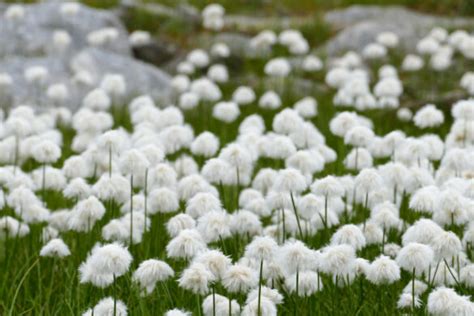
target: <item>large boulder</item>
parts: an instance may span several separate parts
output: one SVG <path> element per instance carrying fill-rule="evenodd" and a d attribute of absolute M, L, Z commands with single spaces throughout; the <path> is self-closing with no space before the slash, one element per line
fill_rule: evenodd
<path fill-rule="evenodd" d="M 96 48 L 89 48 L 83 50 L 72 59 L 70 66 L 74 72 L 85 70 L 92 74 L 92 77 L 99 80 L 104 73 L 121 73 L 125 71 L 125 76 L 127 84 L 127 94 L 132 97 L 144 93 L 148 94 L 160 104 L 164 104 L 167 95 L 164 95 L 163 92 L 169 90 L 169 83 L 170 79 L 168 75 L 151 65 L 138 60 L 134 60 L 129 57 L 104 51 Z"/>
<path fill-rule="evenodd" d="M 338 54 L 350 50 L 360 51 L 368 44 L 374 41 L 378 34 L 385 31 L 390 31 L 395 33 L 399 36 L 401 45 L 404 49 L 411 50 L 415 48 L 417 41 L 428 33 L 432 28 L 437 26 L 449 28 L 457 28 L 470 27 L 474 26 L 474 19 L 457 17 L 453 18 L 441 17 L 420 13 L 398 6 L 365 6 L 355 5 L 344 9 L 329 11 L 324 18 L 326 23 L 338 30 L 340 30 L 338 34 L 327 43 L 326 48 L 328 54 Z"/>
<path fill-rule="evenodd" d="M 170 78 L 166 73 L 157 68 L 134 59 L 126 30 L 121 22 L 113 12 L 94 9 L 78 4 L 78 10 L 70 9 L 66 14 L 62 3 L 49 2 L 24 6 L 24 17 L 7 18 L 8 5 L 0 5 L 0 73 L 6 73 L 12 77 L 13 83 L 8 92 L 13 106 L 24 103 L 40 106 L 52 105 L 46 101 L 45 92 L 49 84 L 64 83 L 68 88 L 70 97 L 66 105 L 75 110 L 79 107 L 83 96 L 99 84 L 104 75 L 111 73 L 123 75 L 127 84 L 126 101 L 135 95 L 148 94 L 164 103 L 168 99 L 170 88 Z M 42 66 L 48 69 L 48 81 L 39 86 L 27 82 L 24 75 L 25 70 L 33 66 Z M 69 36 L 70 44 L 65 46 L 64 38 Z M 86 76 L 89 80 L 82 81 Z"/>
<path fill-rule="evenodd" d="M 106 49 L 126 55 L 130 55 L 130 47 L 128 43 L 128 34 L 120 20 L 111 12 L 104 10 L 97 10 L 81 5 L 76 13 L 66 13 L 62 12 L 61 3 L 51 2 L 32 5 L 24 5 L 24 17 L 18 20 L 6 18 L 4 14 L 8 7 L 7 5 L 0 5 L 0 30 L 0 56 L 16 55 L 25 56 L 35 56 L 49 54 L 53 49 L 53 36 L 54 32 L 60 30 L 67 31 L 71 39 L 70 51 L 74 51 L 79 50 L 88 45 L 88 37 L 92 32 L 109 28 L 114 29 L 116 34 L 115 40 L 108 43 Z"/>

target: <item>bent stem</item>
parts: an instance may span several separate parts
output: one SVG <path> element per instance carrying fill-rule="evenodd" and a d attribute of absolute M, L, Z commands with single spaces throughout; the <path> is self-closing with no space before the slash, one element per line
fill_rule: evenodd
<path fill-rule="evenodd" d="M 435 268 L 435 271 L 434 271 L 432 279 L 427 280 L 429 281 L 429 285 L 432 286 L 434 284 L 435 278 L 437 274 L 441 260 L 439 260 Z"/>
<path fill-rule="evenodd" d="M 293 208 L 297 222 L 298 229 L 301 241 L 302 239 L 303 241 L 303 234 L 299 218 L 297 210 L 294 199 L 293 194 L 290 190 L 290 195 Z"/>
<path fill-rule="evenodd" d="M 15 291 L 15 293 L 10 306 L 8 315 L 10 316 L 14 315 L 13 312 L 14 306 L 15 308 L 15 303 L 19 293 L 21 287 L 26 278 L 34 267 L 37 265 L 40 259 L 39 256 L 35 261 L 28 269 L 23 276 L 18 285 Z"/>
<path fill-rule="evenodd" d="M 451 270 L 451 269 L 448 264 L 445 258 L 443 259 L 446 266 L 449 272 L 453 278 L 457 286 L 460 287 L 460 285 L 457 279 L 454 274 Z"/>

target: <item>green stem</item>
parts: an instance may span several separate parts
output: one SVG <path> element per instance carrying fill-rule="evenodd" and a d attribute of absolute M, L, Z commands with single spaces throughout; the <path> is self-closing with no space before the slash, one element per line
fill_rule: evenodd
<path fill-rule="evenodd" d="M 300 235 L 300 239 L 303 240 L 303 234 L 299 218 L 297 210 L 294 199 L 292 192 L 290 190 L 290 195 L 293 208 L 297 222 L 298 230 Z"/>
<path fill-rule="evenodd" d="M 46 165 L 47 164 L 43 163 L 42 170 L 42 190 L 41 194 L 42 193 L 43 200 L 44 202 L 46 197 L 45 194 L 46 177 Z"/>
<path fill-rule="evenodd" d="M 412 271 L 412 310 L 413 316 L 415 313 L 415 266 Z"/>
<path fill-rule="evenodd" d="M 109 145 L 109 178 L 111 177 L 112 173 L 112 147 L 113 146 Z"/>
<path fill-rule="evenodd" d="M 133 241 L 133 173 L 131 174 L 130 189 L 130 236 L 129 241 L 130 247 L 132 247 Z"/>
<path fill-rule="evenodd" d="M 213 283 L 212 287 L 212 291 L 213 307 L 213 316 L 216 316 L 216 303 L 215 290 L 215 286 Z"/>
<path fill-rule="evenodd" d="M 10 306 L 8 315 L 10 316 L 14 315 L 13 312 L 14 306 L 15 308 L 15 303 L 19 293 L 21 287 L 26 278 L 31 271 L 38 263 L 40 259 L 38 257 L 25 273 L 19 283 L 15 291 L 15 293 L 11 303 Z"/>
<path fill-rule="evenodd" d="M 201 310 L 201 304 L 200 295 L 198 295 L 200 294 L 196 295 L 197 300 L 198 314 L 200 316 L 202 315 Z"/>
<path fill-rule="evenodd" d="M 263 257 L 260 262 L 259 279 L 258 299 L 258 305 L 257 312 L 257 316 L 261 316 L 261 290 L 262 286 L 263 270 Z"/>
<path fill-rule="evenodd" d="M 113 277 L 113 288 L 114 302 L 113 311 L 113 315 L 116 316 L 117 299 L 116 286 L 116 276 L 114 272 Z"/>

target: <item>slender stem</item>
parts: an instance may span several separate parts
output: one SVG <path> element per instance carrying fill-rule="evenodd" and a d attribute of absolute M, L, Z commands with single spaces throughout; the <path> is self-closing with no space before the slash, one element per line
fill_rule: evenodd
<path fill-rule="evenodd" d="M 460 287 L 460 285 L 456 277 L 449 266 L 446 260 L 447 259 L 443 259 L 448 270 L 450 274 L 453 278 L 456 284 L 456 285 Z"/>
<path fill-rule="evenodd" d="M 43 200 L 45 200 L 45 193 L 46 177 L 46 165 L 47 164 L 43 163 L 42 170 L 42 192 L 41 192 Z"/>
<path fill-rule="evenodd" d="M 355 170 L 358 170 L 358 147 L 356 147 L 355 150 Z"/>
<path fill-rule="evenodd" d="M 239 168 L 240 167 L 236 166 L 236 174 L 237 178 L 236 191 L 236 200 L 235 202 L 236 206 L 235 210 L 238 210 L 239 206 L 238 200 L 239 202 L 240 188 L 240 175 Z"/>
<path fill-rule="evenodd" d="M 225 254 L 227 254 L 227 252 L 226 247 L 221 235 L 219 235 L 219 240 L 222 246 L 222 249 Z"/>
<path fill-rule="evenodd" d="M 397 187 L 398 186 L 394 185 L 393 198 L 393 203 L 396 204 L 397 202 Z"/>
<path fill-rule="evenodd" d="M 299 268 L 297 268 L 296 275 L 296 300 L 298 300 L 299 296 Z M 294 304 L 294 315 L 296 315 L 297 311 L 297 305 L 299 304 Z"/>
<path fill-rule="evenodd" d="M 90 216 L 87 218 L 88 224 L 87 232 L 89 236 L 89 247 L 91 247 L 93 242 L 93 237 L 91 223 L 91 218 Z"/>
<path fill-rule="evenodd" d="M 19 138 L 17 134 L 15 137 L 15 145 L 14 162 L 14 174 L 16 174 L 17 164 L 18 166 L 19 150 Z"/>
<path fill-rule="evenodd" d="M 412 273 L 412 308 L 413 316 L 415 313 L 415 268 L 414 266 Z"/>
<path fill-rule="evenodd" d="M 436 276 L 438 271 L 441 260 L 439 260 L 436 266 L 435 271 L 434 271 L 432 280 L 428 280 L 431 286 L 434 283 L 435 279 Z"/>
<path fill-rule="evenodd" d="M 219 188 L 221 192 L 220 193 L 222 201 L 222 203 L 225 210 L 226 208 L 226 204 L 225 197 L 225 193 L 222 181 L 219 181 Z"/>
<path fill-rule="evenodd" d="M 35 266 L 39 262 L 40 258 L 38 257 L 34 262 L 28 269 L 23 276 L 18 285 L 15 291 L 15 293 L 10 306 L 8 315 L 10 316 L 14 315 L 13 312 L 15 305 L 15 303 L 22 285 L 28 275 Z"/>
<path fill-rule="evenodd" d="M 290 190 L 290 195 L 293 208 L 297 222 L 298 230 L 300 235 L 300 239 L 303 240 L 303 234 L 299 218 L 297 210 L 294 199 L 293 194 Z"/>
<path fill-rule="evenodd" d="M 365 228 L 366 224 L 367 218 L 366 214 L 364 214 L 365 213 L 367 212 L 368 206 L 368 198 L 369 192 L 367 191 L 365 196 L 364 207 L 363 211 L 364 216 L 363 228 Z"/>
<path fill-rule="evenodd" d="M 213 316 L 216 316 L 216 303 L 215 290 L 215 286 L 213 283 L 212 287 L 212 291 L 213 307 Z"/>
<path fill-rule="evenodd" d="M 144 221 L 145 233 L 147 229 L 147 223 L 148 205 L 148 200 L 147 202 L 148 194 L 148 168 L 146 168 L 145 173 L 144 193 L 144 201 L 145 199 L 144 212 L 145 216 Z"/>
<path fill-rule="evenodd" d="M 9 264 L 8 255 L 8 248 L 9 234 L 9 228 L 6 228 L 5 231 L 5 237 L 4 254 L 4 262 L 6 267 L 8 268 L 8 262 Z"/>
<path fill-rule="evenodd" d="M 383 229 L 382 242 L 382 246 L 381 253 L 384 254 L 385 240 L 386 230 L 385 225 L 383 225 Z"/>
<path fill-rule="evenodd" d="M 286 240 L 286 231 L 285 216 L 285 211 L 282 207 L 282 218 L 283 224 L 282 222 L 283 226 L 283 238 L 282 236 L 283 244 Z"/>
<path fill-rule="evenodd" d="M 261 290 L 262 286 L 263 270 L 263 257 L 260 262 L 259 279 L 258 299 L 258 305 L 257 312 L 257 316 L 261 316 Z"/>
<path fill-rule="evenodd" d="M 116 316 L 117 303 L 116 282 L 116 276 L 114 272 L 113 277 L 113 288 L 114 302 L 113 311 L 113 315 Z"/>
<path fill-rule="evenodd" d="M 109 177 L 111 177 L 112 173 L 112 145 L 109 145 Z"/>
<path fill-rule="evenodd" d="M 132 247 L 133 239 L 133 172 L 130 177 L 131 178 L 130 183 L 130 236 L 129 241 L 130 247 Z"/>
<path fill-rule="evenodd" d="M 202 312 L 201 314 L 201 302 L 200 295 L 198 294 L 196 295 L 197 303 L 198 311 L 198 315 L 201 316 Z"/>

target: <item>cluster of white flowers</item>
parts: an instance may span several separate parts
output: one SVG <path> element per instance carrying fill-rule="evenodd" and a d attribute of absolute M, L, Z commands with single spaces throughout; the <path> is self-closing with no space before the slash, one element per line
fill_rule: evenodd
<path fill-rule="evenodd" d="M 428 103 L 414 113 L 402 106 L 404 88 L 396 67 L 386 63 L 377 70 L 375 83 L 367 66 L 375 60 L 386 60 L 399 43 L 398 35 L 383 31 L 359 55 L 352 51 L 332 62 L 325 76 L 326 86 L 335 90 L 333 102 L 338 112 L 328 120 L 328 133 L 314 123 L 319 114 L 317 100 L 309 95 L 289 106 L 283 101 L 281 86 L 261 92 L 257 87 L 243 84 L 223 93 L 231 75 L 224 63 L 231 52 L 226 44 L 216 42 L 209 51 L 195 48 L 178 67 L 171 84 L 177 104 L 159 109 L 149 95 L 138 96 L 127 104 L 131 128 L 114 127 L 114 105 L 123 103 L 127 84 L 120 74 L 108 74 L 92 85 L 76 114 L 63 107 L 69 96 L 67 87 L 61 84 L 47 85 L 48 69 L 38 66 L 27 68 L 24 75 L 27 80 L 58 106 L 39 113 L 26 104 L 13 109 L 0 121 L 0 207 L 13 210 L 0 218 L 0 237 L 6 240 L 28 236 L 33 225 L 42 225 L 40 256 L 67 259 L 76 251 L 64 243 L 66 232 L 91 235 L 90 254 L 78 268 L 80 281 L 102 288 L 115 285 L 117 278 L 129 273 L 143 296 L 152 295 L 158 282 L 175 281 L 179 287 L 198 296 L 205 315 L 277 315 L 278 306 L 290 295 L 309 297 L 327 287 L 346 287 L 361 278 L 377 286 L 401 282 L 404 270 L 412 279 L 399 295 L 398 309 L 415 309 L 424 304 L 435 315 L 474 315 L 474 303 L 448 287 L 463 286 L 474 289 L 474 159 L 474 99 L 456 101 L 450 115 Z M 417 44 L 418 55 L 407 54 L 401 65 L 401 72 L 418 72 L 426 62 L 438 72 L 450 67 L 455 51 L 474 59 L 474 38 L 466 32 L 435 28 Z M 252 39 L 251 46 L 270 49 L 278 44 L 287 48 L 289 53 L 304 56 L 302 64 L 295 65 L 286 57 L 274 56 L 265 63 L 262 72 L 278 81 L 299 70 L 311 73 L 323 69 L 323 62 L 310 52 L 309 43 L 299 31 L 288 28 L 277 35 L 272 31 L 263 31 Z M 151 237 L 155 215 L 165 220 L 167 244 L 159 245 L 167 258 L 149 258 L 133 266 L 134 247 Z M 414 122 L 416 137 L 396 129 L 384 135 L 366 110 L 398 110 L 398 117 Z M 116 297 L 106 297 L 82 315 L 127 315 L 127 306 Z M 225 9 L 213 3 L 202 11 L 204 27 L 214 30 L 222 29 Z M 219 126 L 223 135 L 206 130 L 197 135 L 186 118 L 194 112 Z M 108 28 L 95 31 L 87 37 L 90 45 L 105 45 L 115 39 L 118 31 Z M 49 209 L 46 201 L 50 192 L 57 192 L 73 204 L 69 209 Z M 466 73 L 459 82 L 469 94 L 474 94 L 474 74 Z M 144 45 L 151 39 L 149 33 L 135 32 L 129 38 L 133 45 Z M 21 7 L 10 6 L 4 14 L 13 22 L 24 17 Z M 69 44 L 67 33 L 56 33 L 54 42 L 63 49 Z M 237 239 L 240 249 L 232 259 L 224 247 Z M 69 145 L 60 127 L 70 125 L 74 133 Z M 371 262 L 362 256 L 369 247 L 380 249 Z M 11 78 L 6 74 L 0 75 L 0 91 L 11 84 Z M 63 14 L 71 15 L 78 9 L 72 3 L 62 6 Z M 444 139 L 435 132 L 449 122 L 451 128 Z M 317 248 L 310 242 L 321 235 L 328 243 Z M 234 140 L 222 136 L 232 127 L 238 130 Z M 166 315 L 191 315 L 186 310 L 172 309 Z M 411 223 L 401 211 L 416 214 L 418 219 Z M 339 162 L 343 165 L 333 176 L 327 171 Z M 341 146 L 332 149 L 327 138 L 335 139 Z M 428 302 L 422 302 L 422 295 L 429 290 Z M 259 115 L 264 111 L 272 112 L 272 116 Z"/>

